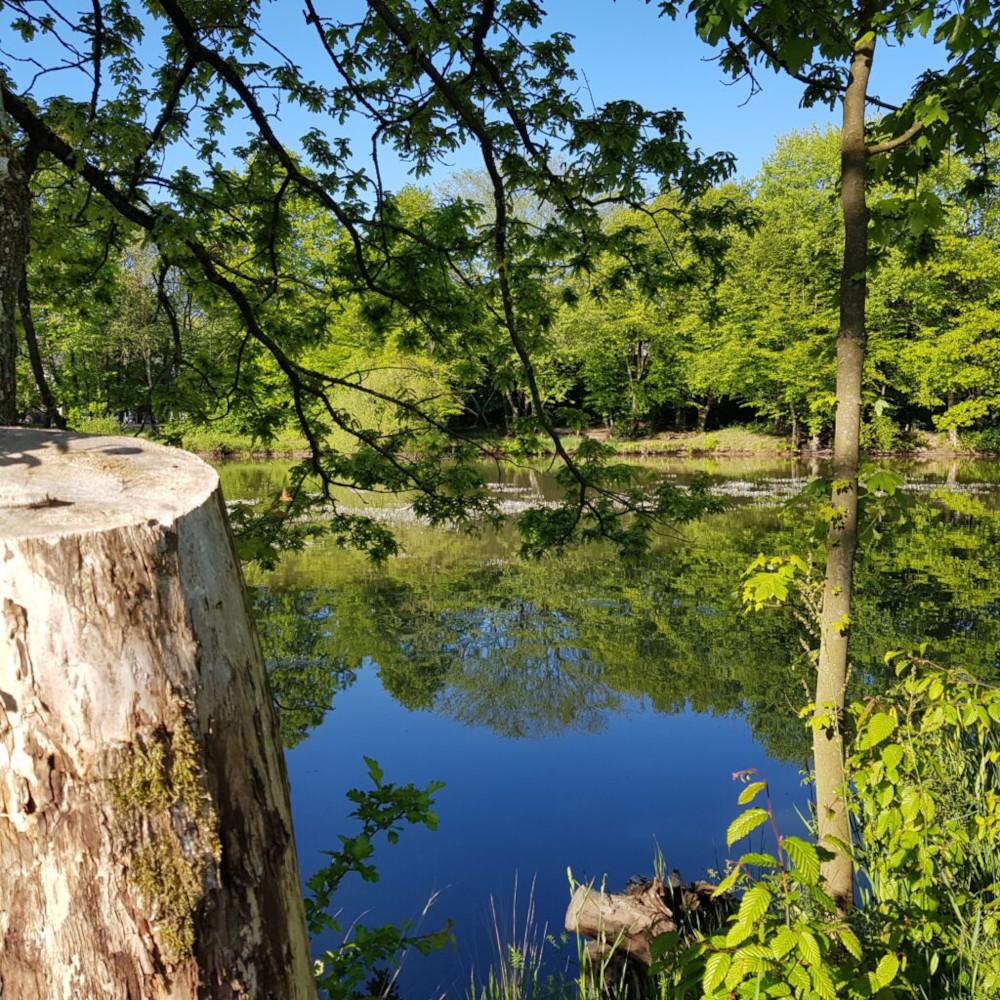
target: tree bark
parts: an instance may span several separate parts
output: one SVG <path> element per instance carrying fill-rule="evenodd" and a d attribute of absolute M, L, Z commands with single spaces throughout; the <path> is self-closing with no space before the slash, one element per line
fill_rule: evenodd
<path fill-rule="evenodd" d="M 6 124 L 6 116 L 0 102 L 0 426 L 17 424 L 17 335 L 16 324 L 18 293 L 29 249 L 30 199 L 27 175 Z"/>
<path fill-rule="evenodd" d="M 32 370 L 41 401 L 50 425 L 65 430 L 66 422 L 59 409 L 48 382 L 39 346 L 31 308 L 30 293 L 25 266 L 22 272 L 21 282 L 18 291 L 18 306 Z"/>
<path fill-rule="evenodd" d="M 697 406 L 697 428 L 699 432 L 704 433 L 707 427 L 708 418 L 714 399 L 710 392 L 703 403 Z"/>
<path fill-rule="evenodd" d="M 296 1000 L 315 998 L 284 767 L 270 693 L 214 470 L 194 457 L 150 442 L 25 429 L 0 431 L 0 603 L 0 956 L 0 995 L 27 1000 L 190 1000 L 206 998 Z"/>
<path fill-rule="evenodd" d="M 958 427 L 954 424 L 948 427 L 948 439 L 952 449 L 957 451 L 960 445 L 960 441 Z M 955 405 L 955 395 L 954 390 L 949 389 L 947 395 L 947 406 L 949 410 Z"/>
<path fill-rule="evenodd" d="M 843 725 L 848 673 L 848 642 L 855 556 L 858 542 L 858 477 L 860 454 L 861 387 L 866 344 L 866 278 L 868 247 L 868 212 L 866 202 L 864 112 L 875 42 L 870 32 L 862 30 L 854 47 L 847 90 L 844 97 L 841 149 L 841 204 L 846 231 L 840 288 L 840 324 L 837 342 L 836 410 L 834 436 L 832 505 L 834 510 L 830 531 L 823 597 L 815 715 L 826 723 L 814 729 L 813 745 L 819 841 L 834 851 L 834 858 L 822 865 L 827 890 L 843 913 L 853 907 L 853 861 L 836 843 L 850 844 L 851 834 L 846 802 L 846 780 Z"/>
<path fill-rule="evenodd" d="M 603 973 L 603 983 L 596 983 L 607 995 L 656 996 L 656 990 L 650 991 L 647 977 L 652 958 L 652 940 L 660 934 L 677 931 L 686 939 L 698 934 L 707 935 L 723 925 L 737 906 L 730 894 L 716 895 L 717 886 L 701 881 L 684 884 L 676 870 L 665 882 L 658 878 L 630 887 L 626 893 L 608 893 L 591 884 L 576 886 L 563 923 L 567 931 L 590 939 L 587 949 L 591 975 Z"/>

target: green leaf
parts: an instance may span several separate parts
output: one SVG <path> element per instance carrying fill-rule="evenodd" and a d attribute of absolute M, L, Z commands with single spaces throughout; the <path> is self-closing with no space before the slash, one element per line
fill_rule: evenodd
<path fill-rule="evenodd" d="M 749 923 L 738 921 L 730 927 L 725 940 L 726 947 L 730 948 L 738 946 L 751 936 L 754 930 L 754 926 Z"/>
<path fill-rule="evenodd" d="M 798 936 L 796 932 L 785 926 L 782 926 L 774 937 L 771 943 L 773 953 L 776 958 L 780 958 L 791 951 L 796 947 L 798 940 Z"/>
<path fill-rule="evenodd" d="M 810 977 L 805 967 L 799 964 L 795 964 L 788 968 L 785 973 L 788 982 L 799 991 L 804 991 L 810 989 Z"/>
<path fill-rule="evenodd" d="M 838 932 L 839 939 L 846 950 L 856 959 L 860 961 L 863 957 L 863 951 L 862 946 L 859 940 L 852 930 L 848 927 L 844 925 Z"/>
<path fill-rule="evenodd" d="M 829 971 L 824 965 L 818 964 L 810 967 L 810 974 L 814 991 L 823 1000 L 837 1000 L 837 994 Z"/>
<path fill-rule="evenodd" d="M 750 783 L 741 793 L 738 799 L 738 804 L 745 805 L 749 803 L 763 790 L 767 788 L 767 782 L 763 781 Z"/>
<path fill-rule="evenodd" d="M 893 743 L 884 747 L 881 753 L 882 760 L 887 769 L 895 771 L 903 760 L 904 754 L 903 749 L 899 744 Z"/>
<path fill-rule="evenodd" d="M 680 940 L 680 936 L 678 932 L 666 932 L 655 935 L 650 942 L 650 953 L 651 957 L 654 961 L 662 958 L 674 949 Z"/>
<path fill-rule="evenodd" d="M 769 814 L 765 809 L 755 808 L 746 811 L 736 818 L 730 825 L 727 831 L 727 847 L 746 836 L 763 823 L 768 820 Z"/>
<path fill-rule="evenodd" d="M 376 786 L 381 785 L 382 778 L 384 777 L 384 772 L 376 760 L 365 755 L 363 758 L 368 769 L 368 773 L 371 779 Z"/>
<path fill-rule="evenodd" d="M 748 890 L 743 896 L 738 913 L 737 922 L 751 924 L 757 922 L 768 910 L 773 899 L 772 893 L 763 885 L 757 885 Z"/>
<path fill-rule="evenodd" d="M 706 994 L 710 994 L 723 983 L 731 962 L 731 956 L 725 952 L 717 952 L 709 956 L 706 962 L 702 985 Z"/>
<path fill-rule="evenodd" d="M 864 485 L 870 492 L 881 492 L 892 495 L 905 484 L 905 479 L 897 473 L 887 469 L 879 469 L 866 477 Z"/>
<path fill-rule="evenodd" d="M 813 934 L 807 930 L 801 930 L 798 934 L 797 948 L 804 961 L 811 965 L 819 965 L 821 961 L 821 952 L 819 944 Z"/>
<path fill-rule="evenodd" d="M 814 885 L 818 883 L 820 874 L 820 860 L 815 846 L 797 837 L 786 837 L 782 839 L 781 845 L 791 860 L 803 882 L 809 885 Z"/>
<path fill-rule="evenodd" d="M 881 989 L 890 985 L 896 977 L 899 970 L 899 961 L 893 953 L 887 953 L 880 961 L 875 971 L 875 976 Z"/>
<path fill-rule="evenodd" d="M 751 866 L 765 868 L 778 868 L 779 864 L 777 858 L 770 854 L 757 852 L 749 852 L 740 856 L 739 863 L 744 866 Z"/>
<path fill-rule="evenodd" d="M 896 720 L 887 713 L 879 712 L 872 716 L 865 727 L 861 741 L 862 749 L 868 749 L 887 739 L 897 728 Z"/>

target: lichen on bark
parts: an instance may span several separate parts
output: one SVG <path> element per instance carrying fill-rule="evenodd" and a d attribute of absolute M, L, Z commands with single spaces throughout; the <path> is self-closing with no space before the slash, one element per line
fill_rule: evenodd
<path fill-rule="evenodd" d="M 221 848 L 216 815 L 207 792 L 198 744 L 183 703 L 178 698 L 171 706 L 168 725 L 139 736 L 128 748 L 111 781 L 113 804 L 135 837 L 127 849 L 128 883 L 141 896 L 167 962 L 175 963 L 191 955 L 194 943 L 194 917 L 199 904 L 209 890 L 217 885 Z"/>

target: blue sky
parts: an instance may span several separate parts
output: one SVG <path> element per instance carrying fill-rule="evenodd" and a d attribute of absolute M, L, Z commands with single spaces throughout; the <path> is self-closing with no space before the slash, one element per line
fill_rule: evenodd
<path fill-rule="evenodd" d="M 550 28 L 575 34 L 576 63 L 586 74 L 597 102 L 629 97 L 651 108 L 675 107 L 685 113 L 694 144 L 707 152 L 727 150 L 737 156 L 740 174 L 751 177 L 774 146 L 775 137 L 792 130 L 838 120 L 824 107 L 799 109 L 802 86 L 790 79 L 765 73 L 760 77 L 765 89 L 749 100 L 749 83 L 731 83 L 711 59 L 713 51 L 695 37 L 693 21 L 658 18 L 656 7 L 637 0 L 547 0 Z M 903 48 L 880 47 L 873 66 L 872 92 L 895 104 L 906 98 L 921 71 L 942 61 L 929 42 L 919 39 Z"/>
<path fill-rule="evenodd" d="M 749 84 L 728 82 L 712 59 L 712 50 L 696 38 L 691 20 L 672 21 L 659 17 L 657 7 L 642 0 L 542 0 L 548 15 L 544 26 L 548 32 L 561 31 L 574 35 L 575 66 L 586 78 L 596 104 L 618 99 L 632 99 L 651 109 L 677 108 L 685 113 L 693 144 L 706 152 L 729 151 L 738 158 L 738 175 L 751 178 L 774 147 L 775 139 L 786 132 L 837 120 L 826 108 L 800 109 L 801 85 L 784 77 L 762 73 L 763 91 L 749 99 Z M 904 48 L 883 46 L 877 51 L 871 91 L 894 104 L 904 101 L 921 71 L 943 62 L 929 41 L 918 39 Z M 264 15 L 279 47 L 311 69 L 307 54 L 312 42 L 302 45 L 302 33 L 306 31 L 296 0 L 276 0 Z M 385 158 L 386 184 L 392 188 L 407 180 L 405 168 Z M 453 158 L 452 169 L 479 166 L 471 150 Z M 357 0 L 335 0 L 326 7 L 331 14 L 340 9 L 349 12 L 360 6 Z M 446 167 L 429 181 L 441 180 L 449 172 Z"/>
<path fill-rule="evenodd" d="M 707 153 L 726 150 L 737 156 L 739 176 L 753 176 L 781 133 L 836 120 L 825 108 L 800 109 L 800 85 L 781 76 L 763 75 L 764 90 L 749 100 L 749 84 L 728 82 L 712 59 L 712 50 L 699 41 L 689 20 L 672 21 L 658 17 L 656 5 L 636 0 L 542 0 L 549 15 L 543 29 L 575 35 L 575 63 L 598 105 L 616 99 L 632 99 L 651 109 L 677 108 L 685 113 L 693 144 Z M 291 58 L 302 64 L 305 74 L 323 81 L 331 71 L 324 59 L 317 59 L 315 34 L 305 23 L 301 0 L 263 0 L 263 24 L 268 38 Z M 881 47 L 876 54 L 872 91 L 895 104 L 905 99 L 922 69 L 940 64 L 942 57 L 928 41 L 920 39 L 901 48 Z M 285 106 L 278 132 L 293 149 L 310 124 L 302 113 Z M 89 92 L 89 82 L 61 72 L 43 81 L 35 94 L 41 97 L 66 88 Z M 320 13 L 352 19 L 365 8 L 362 0 L 319 0 Z M 453 170 L 480 166 L 473 151 L 464 151 L 422 184 L 440 181 Z M 408 180 L 406 167 L 385 157 L 385 184 L 395 188 Z M 155 64 L 159 57 L 159 28 L 151 29 L 141 51 Z M 31 45 L 32 54 L 53 58 L 52 41 L 41 38 Z M 367 132 L 347 127 L 360 152 L 368 148 Z M 173 167 L 191 159 L 187 149 L 176 149 L 167 160 Z M 229 139 L 236 145 L 245 130 L 238 117 L 229 128 Z M 15 70 L 15 80 L 26 71 L 23 63 Z"/>

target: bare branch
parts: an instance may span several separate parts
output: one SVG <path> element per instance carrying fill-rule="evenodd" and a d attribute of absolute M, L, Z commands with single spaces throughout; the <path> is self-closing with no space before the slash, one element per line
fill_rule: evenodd
<path fill-rule="evenodd" d="M 866 146 L 865 152 L 867 157 L 888 153 L 905 145 L 915 137 L 924 127 L 924 122 L 917 120 L 902 134 L 884 142 Z"/>

